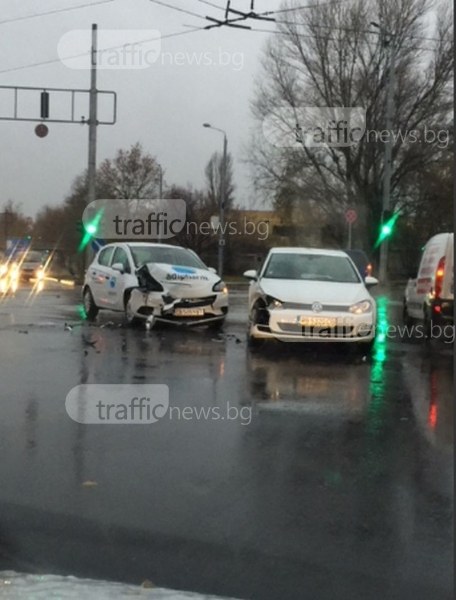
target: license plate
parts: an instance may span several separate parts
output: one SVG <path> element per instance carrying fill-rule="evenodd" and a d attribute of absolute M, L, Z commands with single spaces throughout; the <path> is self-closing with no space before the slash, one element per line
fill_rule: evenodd
<path fill-rule="evenodd" d="M 174 316 L 179 317 L 197 317 L 204 316 L 204 309 L 200 308 L 176 308 L 174 311 Z"/>
<path fill-rule="evenodd" d="M 300 321 L 301 326 L 306 327 L 332 328 L 336 327 L 336 318 L 312 317 L 302 317 Z"/>

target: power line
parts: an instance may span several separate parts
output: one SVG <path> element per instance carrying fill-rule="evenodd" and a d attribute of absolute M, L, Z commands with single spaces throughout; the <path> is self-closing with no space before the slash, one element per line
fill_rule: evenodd
<path fill-rule="evenodd" d="M 51 10 L 46 12 L 29 15 L 7 19 L 0 21 L 0 25 L 2 24 L 31 19 L 41 17 L 58 13 L 61 13 L 87 7 L 113 2 L 115 0 L 97 0 L 94 2 L 92 2 L 65 8 Z"/>
<path fill-rule="evenodd" d="M 362 30 L 353 28 L 343 27 L 324 25 L 320 25 L 312 24 L 312 28 L 326 29 L 340 31 L 346 31 L 352 33 L 363 33 L 377 35 L 377 36 L 381 34 L 379 31 L 369 30 Z M 443 40 L 437 38 L 422 36 L 409 35 L 405 35 L 404 38 L 411 39 L 421 40 L 426 41 L 434 41 L 439 42 Z M 298 23 L 294 21 L 276 21 L 277 24 L 292 25 L 305 26 L 308 24 L 302 23 Z"/>
<path fill-rule="evenodd" d="M 169 4 L 160 0 L 148 0 L 151 2 L 158 5 L 165 6 L 163 7 L 169 8 L 178 12 L 199 18 L 203 19 L 207 18 L 205 16 L 176 6 L 174 5 Z"/>
<path fill-rule="evenodd" d="M 207 0 L 198 0 L 199 2 L 212 7 L 220 10 L 225 11 L 225 8 L 222 6 L 215 4 L 214 3 Z"/>
<path fill-rule="evenodd" d="M 298 37 L 302 38 L 311 39 L 319 39 L 331 41 L 340 41 L 335 38 L 328 36 L 323 36 L 302 34 L 298 33 Z M 273 34 L 282 35 L 289 35 L 289 33 L 275 30 L 271 29 L 251 28 L 250 30 L 253 32 L 257 32 Z M 403 46 L 404 49 L 408 49 L 430 51 L 435 51 L 435 48 L 414 46 Z M 374 32 L 367 32 L 370 33 L 376 33 Z"/>
<path fill-rule="evenodd" d="M 90 51 L 66 57 L 47 60 L 11 68 L 0 70 L 0 74 L 18 71 L 39 66 L 42 66 L 62 62 L 62 60 L 69 60 L 86 56 L 90 56 Z M 204 27 L 181 31 L 163 35 L 153 38 L 145 39 L 134 43 L 141 44 L 149 42 L 161 40 L 184 35 L 198 31 L 202 31 L 206 28 Z M 105 50 L 111 50 L 120 49 L 124 47 L 126 43 L 119 45 L 104 49 Z"/>

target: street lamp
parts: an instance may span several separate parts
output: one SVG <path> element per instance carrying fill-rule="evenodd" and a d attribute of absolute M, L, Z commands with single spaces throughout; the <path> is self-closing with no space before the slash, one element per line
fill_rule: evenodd
<path fill-rule="evenodd" d="M 390 212 L 391 198 L 392 158 L 393 141 L 392 130 L 394 92 L 395 84 L 395 57 L 396 52 L 395 35 L 387 30 L 380 24 L 372 21 L 370 25 L 378 29 L 383 39 L 385 45 L 388 37 L 390 42 L 389 57 L 389 66 L 388 82 L 386 102 L 386 129 L 388 132 L 387 142 L 385 143 L 384 164 L 383 188 L 382 209 L 382 227 L 387 225 L 386 215 Z M 388 241 L 386 236 L 383 240 L 380 246 L 379 276 L 381 283 L 387 283 Z"/>
<path fill-rule="evenodd" d="M 204 123 L 203 127 L 212 129 L 223 134 L 223 149 L 220 187 L 219 210 L 219 231 L 218 254 L 218 273 L 221 278 L 223 276 L 224 256 L 225 237 L 224 236 L 224 215 L 227 191 L 226 189 L 227 185 L 227 135 L 225 131 L 216 127 L 214 127 L 208 123 Z"/>

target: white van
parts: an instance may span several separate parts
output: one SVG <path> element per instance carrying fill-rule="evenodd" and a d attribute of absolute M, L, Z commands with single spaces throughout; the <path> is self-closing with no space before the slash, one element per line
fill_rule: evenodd
<path fill-rule="evenodd" d="M 405 292 L 403 311 L 404 321 L 409 322 L 415 319 L 424 320 L 426 335 L 430 335 L 432 324 L 440 324 L 453 323 L 454 285 L 453 269 L 454 259 L 454 233 L 442 233 L 434 236 L 428 241 L 424 247 L 416 279 L 409 279 Z"/>

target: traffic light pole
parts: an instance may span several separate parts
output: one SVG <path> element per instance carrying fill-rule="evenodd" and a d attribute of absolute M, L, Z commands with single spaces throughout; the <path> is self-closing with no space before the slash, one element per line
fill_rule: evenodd
<path fill-rule="evenodd" d="M 97 138 L 97 52 L 97 25 L 92 23 L 91 65 L 91 71 L 89 97 L 89 119 L 88 123 L 89 127 L 88 142 L 88 160 L 87 183 L 87 205 L 96 200 L 96 160 Z M 87 245 L 87 249 L 83 252 L 83 262 L 82 267 L 84 275 L 86 269 L 87 255 L 89 251 Z"/>
<path fill-rule="evenodd" d="M 387 94 L 386 103 L 386 129 L 389 133 L 385 145 L 383 187 L 382 210 L 382 227 L 385 221 L 385 216 L 389 213 L 391 204 L 390 200 L 391 190 L 392 162 L 393 136 L 392 137 L 393 115 L 393 106 L 395 82 L 395 39 L 393 35 L 390 36 L 390 46 L 389 69 Z M 388 239 L 385 239 L 380 247 L 379 268 L 379 278 L 382 283 L 387 283 L 388 275 L 387 269 L 388 259 Z"/>
<path fill-rule="evenodd" d="M 219 206 L 220 224 L 218 255 L 218 273 L 221 278 L 223 276 L 224 264 L 224 258 L 225 238 L 224 234 L 225 228 L 224 224 L 225 218 L 225 206 L 227 198 L 227 161 L 228 157 L 227 150 L 227 138 L 226 133 L 224 133 L 223 154 L 222 158 L 221 181 L 220 208 Z"/>
<path fill-rule="evenodd" d="M 97 72 L 97 25 L 93 23 L 92 28 L 91 64 L 91 76 L 89 98 L 89 135 L 88 158 L 88 203 L 96 200 L 96 157 L 97 135 Z"/>

